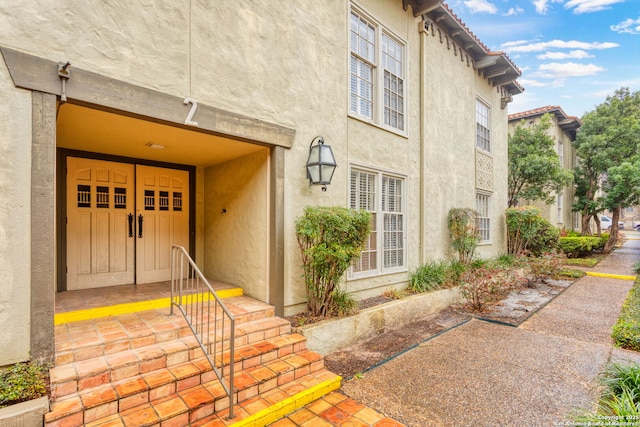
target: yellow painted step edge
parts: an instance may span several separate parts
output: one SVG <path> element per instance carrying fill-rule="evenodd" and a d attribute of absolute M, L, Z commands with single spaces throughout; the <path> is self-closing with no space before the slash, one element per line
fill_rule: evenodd
<path fill-rule="evenodd" d="M 326 381 L 301 392 L 260 411 L 231 425 L 231 427 L 262 427 L 272 423 L 318 399 L 319 399 L 327 394 L 340 388 L 342 378 L 337 375 L 334 379 Z"/>
<path fill-rule="evenodd" d="M 599 277 L 618 279 L 625 280 L 630 280 L 635 281 L 637 277 L 638 276 L 626 275 L 622 275 L 605 273 L 593 272 L 586 272 L 586 275 L 590 276 Z"/>
<path fill-rule="evenodd" d="M 170 298 L 161 298 L 157 299 L 131 303 L 127 303 L 89 309 L 80 310 L 62 313 L 58 313 L 54 315 L 54 324 L 59 325 L 67 323 L 100 318 L 143 311 L 170 307 Z M 216 292 L 219 297 L 224 299 L 236 296 L 243 296 L 243 288 L 232 288 L 230 289 L 224 289 Z M 200 300 L 208 301 L 208 294 L 199 294 Z M 187 299 L 183 295 L 183 301 Z"/>

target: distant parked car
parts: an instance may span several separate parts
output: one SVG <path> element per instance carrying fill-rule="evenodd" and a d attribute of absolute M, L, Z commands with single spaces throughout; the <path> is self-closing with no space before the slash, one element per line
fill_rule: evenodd
<path fill-rule="evenodd" d="M 604 230 L 611 230 L 612 220 L 609 216 L 602 215 L 601 217 L 600 215 L 601 229 Z M 617 227 L 621 230 L 624 229 L 624 223 L 621 221 L 618 222 L 619 227 Z"/>

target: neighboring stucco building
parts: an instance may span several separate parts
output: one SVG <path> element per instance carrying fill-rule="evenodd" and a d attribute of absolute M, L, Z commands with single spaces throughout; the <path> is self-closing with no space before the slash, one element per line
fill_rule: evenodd
<path fill-rule="evenodd" d="M 544 114 L 549 114 L 552 120 L 552 124 L 547 133 L 555 140 L 557 153 L 561 164 L 563 168 L 573 170 L 576 165 L 577 158 L 573 142 L 576 138 L 576 134 L 581 125 L 580 118 L 573 116 L 569 116 L 558 106 L 547 106 L 509 115 L 509 131 L 512 132 L 515 127 L 524 122 L 525 126 L 530 126 L 539 122 Z M 538 201 L 531 203 L 540 209 L 542 216 L 553 224 L 560 228 L 580 230 L 581 225 L 579 213 L 572 212 L 572 206 L 575 196 L 575 187 L 572 185 L 565 188 L 560 194 L 556 194 L 554 203 L 548 205 Z"/>
<path fill-rule="evenodd" d="M 504 210 L 507 198 L 507 103 L 523 89 L 515 82 L 520 72 L 506 55 L 489 51 L 440 0 L 376 0 L 290 3 L 253 1 L 221 2 L 74 2 L 73 7 L 49 0 L 0 5 L 0 109 L 5 119 L 0 123 L 0 194 L 5 201 L 0 211 L 0 319 L 5 331 L 0 336 L 0 366 L 33 356 L 49 358 L 53 350 L 53 310 L 57 291 L 167 280 L 169 273 L 169 243 L 184 244 L 209 278 L 243 287 L 246 294 L 274 305 L 280 314 L 302 311 L 306 297 L 293 223 L 307 205 L 335 205 L 372 210 L 376 215 L 375 231 L 366 252 L 347 277 L 346 288 L 358 298 L 378 295 L 388 288 L 406 286 L 411 270 L 428 260 L 450 256 L 445 216 L 451 207 L 471 207 L 480 211 L 483 240 L 478 255 L 488 257 L 505 252 Z M 326 193 L 308 183 L 305 170 L 310 143 L 318 135 L 332 147 L 338 166 Z"/>

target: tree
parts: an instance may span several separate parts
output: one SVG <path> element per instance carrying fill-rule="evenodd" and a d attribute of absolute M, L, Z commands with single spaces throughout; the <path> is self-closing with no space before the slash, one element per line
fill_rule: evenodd
<path fill-rule="evenodd" d="M 544 114 L 538 122 L 529 127 L 525 126 L 524 121 L 517 125 L 513 133 L 509 135 L 508 144 L 508 207 L 514 207 L 521 200 L 533 201 L 541 200 L 548 204 L 553 203 L 554 195 L 573 182 L 573 172 L 563 168 L 560 163 L 558 155 L 555 150 L 555 140 L 546 132 L 551 126 L 551 118 L 550 114 Z"/>
<path fill-rule="evenodd" d="M 578 181 L 577 192 L 578 200 L 574 206 L 574 210 L 580 210 L 583 215 L 583 233 L 588 232 L 591 217 L 595 218 L 599 234 L 601 228 L 596 214 L 608 208 L 612 213 L 612 222 L 609 240 L 605 246 L 604 252 L 609 252 L 615 244 L 618 234 L 618 221 L 621 208 L 628 207 L 638 203 L 640 196 L 640 183 L 636 180 L 640 172 L 640 92 L 631 93 L 628 88 L 621 88 L 606 98 L 605 102 L 597 106 L 595 110 L 584 115 L 582 120 L 583 124 L 574 143 L 580 163 L 576 170 Z M 599 197 L 597 189 L 602 190 Z"/>

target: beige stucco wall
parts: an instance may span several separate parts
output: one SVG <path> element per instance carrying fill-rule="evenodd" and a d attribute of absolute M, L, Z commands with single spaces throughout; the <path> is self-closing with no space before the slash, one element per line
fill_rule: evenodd
<path fill-rule="evenodd" d="M 550 204 L 546 204 L 541 201 L 530 201 L 525 203 L 538 207 L 542 217 L 546 219 L 552 224 L 561 228 L 574 229 L 574 214 L 571 210 L 575 195 L 575 187 L 571 185 L 562 190 L 562 212 L 560 217 L 556 199 Z M 575 149 L 573 145 L 571 137 L 559 126 L 557 116 L 551 114 L 551 126 L 546 132 L 555 142 L 554 149 L 560 154 L 559 150 L 562 149 L 563 168 L 572 170 L 575 166 Z M 527 117 L 523 120 L 514 120 L 509 123 L 509 132 L 512 133 L 516 126 L 524 122 L 525 126 L 531 126 L 535 123 L 539 123 L 542 116 L 539 115 L 535 116 Z M 578 230 L 581 224 L 577 224 Z"/>
<path fill-rule="evenodd" d="M 0 281 L 1 285 L 0 300 L 0 322 L 2 329 L 0 336 L 0 366 L 24 360 L 29 357 L 30 339 L 30 277 L 31 273 L 30 228 L 31 120 L 31 92 L 15 89 L 4 63 L 0 61 L 0 117 L 4 118 L 0 123 L 0 200 L 4 200 L 0 207 Z"/>
<path fill-rule="evenodd" d="M 492 256 L 504 251 L 502 215 L 506 202 L 506 110 L 501 109 L 499 92 L 436 38 L 427 34 L 422 52 L 418 18 L 402 8 L 402 0 L 360 0 L 356 5 L 406 44 L 407 132 L 400 135 L 348 116 L 349 36 L 349 1 L 335 0 L 297 4 L 251 0 L 203 3 L 188 0 L 148 2 L 77 0 L 61 5 L 53 0 L 11 0 L 0 7 L 4 20 L 0 28 L 0 44 L 55 61 L 71 61 L 72 66 L 172 95 L 192 98 L 201 103 L 294 129 L 296 134 L 292 149 L 285 150 L 284 219 L 284 278 L 285 312 L 298 311 L 306 299 L 294 226 L 305 205 L 347 205 L 350 165 L 377 168 L 406 178 L 406 270 L 371 278 L 347 281 L 347 289 L 360 298 L 381 293 L 385 288 L 405 286 L 411 270 L 428 259 L 443 258 L 449 254 L 445 215 L 451 207 L 475 207 L 475 100 L 478 95 L 491 105 L 494 167 L 494 191 L 492 199 L 493 243 L 480 248 L 480 256 Z M 238 284 L 253 296 L 266 300 L 268 270 L 267 235 L 267 201 L 268 151 L 197 172 L 196 255 L 212 278 Z M 304 168 L 311 140 L 319 134 L 332 147 L 339 165 L 327 193 L 308 185 Z M 13 132 L 18 132 L 28 148 L 28 119 L 9 123 L 20 131 L 1 130 L 0 139 L 10 141 Z M 221 216 L 221 201 L 239 204 Z M 7 275 L 14 283 L 23 277 L 17 268 Z M 16 159 L 18 164 L 30 162 L 27 151 Z M 231 198 L 240 182 L 246 187 Z M 11 94 L 18 93 L 7 80 Z M 424 53 L 425 73 L 420 73 Z M 424 190 L 420 184 L 424 165 Z M 9 196 L 20 205 L 20 196 Z M 421 136 L 421 121 L 426 125 Z M 419 230 L 424 222 L 425 235 Z M 20 188 L 29 189 L 27 181 Z"/>
<path fill-rule="evenodd" d="M 263 151 L 208 168 L 205 173 L 204 186 L 204 251 L 206 255 L 204 263 L 204 274 L 211 279 L 242 287 L 245 294 L 261 300 L 267 300 L 269 214 L 267 185 L 268 163 L 268 149 Z"/>
<path fill-rule="evenodd" d="M 501 108 L 501 96 L 497 89 L 493 87 L 468 64 L 465 58 L 461 61 L 460 53 L 447 46 L 446 38 L 441 38 L 436 25 L 425 36 L 426 71 L 425 76 L 425 108 L 424 147 L 425 181 L 423 221 L 425 225 L 425 244 L 423 251 L 425 259 L 443 259 L 453 255 L 450 251 L 446 216 L 451 208 L 475 208 L 476 181 L 475 176 L 476 132 L 476 99 L 480 98 L 491 107 L 491 135 L 493 167 L 493 191 L 491 195 L 491 243 L 479 245 L 477 255 L 483 257 L 495 256 L 506 251 L 504 223 L 504 210 L 507 204 L 507 137 L 508 115 L 507 110 Z"/>

